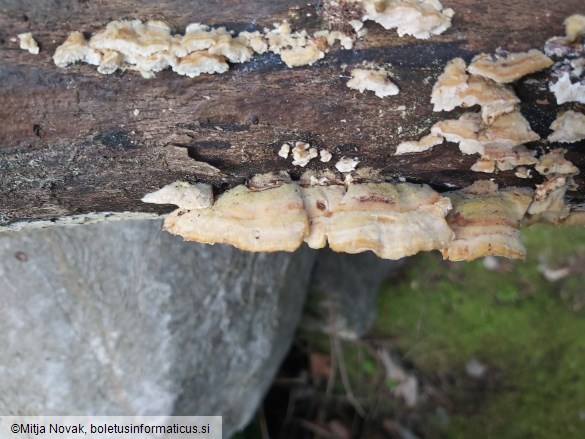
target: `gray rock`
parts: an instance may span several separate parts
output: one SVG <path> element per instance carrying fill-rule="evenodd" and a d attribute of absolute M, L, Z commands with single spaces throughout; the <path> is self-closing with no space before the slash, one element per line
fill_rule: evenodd
<path fill-rule="evenodd" d="M 376 316 L 376 301 L 382 282 L 394 268 L 399 266 L 402 262 L 381 259 L 371 252 L 356 254 L 336 253 L 327 248 L 319 251 L 311 282 L 308 304 L 303 315 L 303 328 L 310 330 L 317 330 L 335 334 L 345 339 L 356 339 L 365 334 L 372 324 Z"/>
<path fill-rule="evenodd" d="M 305 248 L 295 253 L 249 254 L 227 246 L 187 243 L 160 230 L 160 221 L 129 221 L 37 230 L 25 233 L 0 233 L 0 414 L 83 415 L 224 415 L 224 437 L 245 426 L 253 415 L 289 347 L 299 319 L 315 254 Z"/>

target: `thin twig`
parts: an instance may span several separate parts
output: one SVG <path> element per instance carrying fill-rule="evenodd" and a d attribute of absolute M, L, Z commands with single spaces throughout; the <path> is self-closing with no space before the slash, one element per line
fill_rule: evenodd
<path fill-rule="evenodd" d="M 261 406 L 259 412 L 259 420 L 262 439 L 270 439 L 270 438 L 267 425 L 266 417 L 264 411 L 263 406 Z"/>
<path fill-rule="evenodd" d="M 301 427 L 302 427 L 320 437 L 323 437 L 327 439 L 336 439 L 338 438 L 327 430 L 307 420 L 301 419 L 300 422 Z"/>
<path fill-rule="evenodd" d="M 338 337 L 334 335 L 333 338 L 333 343 L 335 350 L 335 355 L 338 356 L 339 361 L 338 362 L 340 374 L 343 385 L 345 389 L 347 398 L 356 411 L 362 418 L 366 415 L 365 411 L 361 405 L 357 400 L 352 390 L 347 371 L 345 367 L 343 353 L 340 341 Z"/>

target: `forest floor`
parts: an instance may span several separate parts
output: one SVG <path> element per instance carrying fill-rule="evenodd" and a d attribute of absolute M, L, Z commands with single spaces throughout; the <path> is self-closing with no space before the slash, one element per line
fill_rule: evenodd
<path fill-rule="evenodd" d="M 529 253 L 525 261 L 512 261 L 491 257 L 469 263 L 444 262 L 438 254 L 427 253 L 412 257 L 392 273 L 380 292 L 376 322 L 366 336 L 358 340 L 343 340 L 333 335 L 300 332 L 256 418 L 237 439 L 368 438 L 532 438 L 585 438 L 585 228 L 560 228 L 534 226 L 523 230 L 523 240 Z"/>

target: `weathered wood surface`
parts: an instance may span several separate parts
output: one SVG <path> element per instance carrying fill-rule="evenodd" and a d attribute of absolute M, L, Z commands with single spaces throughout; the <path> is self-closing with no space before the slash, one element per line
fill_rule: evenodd
<path fill-rule="evenodd" d="M 476 53 L 502 47 L 512 51 L 541 46 L 548 37 L 563 34 L 562 20 L 571 13 L 585 13 L 582 0 L 552 2 L 543 0 L 491 1 L 443 0 L 443 5 L 457 11 L 451 30 L 427 41 L 398 37 L 395 31 L 387 31 L 373 23 L 367 23 L 369 34 L 350 51 L 335 49 L 313 67 L 289 69 L 273 54 L 257 56 L 252 62 L 233 66 L 228 73 L 190 79 L 165 70 L 149 81 L 132 72 L 104 76 L 87 64 L 58 69 L 50 56 L 72 30 L 94 33 L 111 20 L 123 18 L 164 19 L 182 31 L 189 22 L 224 25 L 233 30 L 253 30 L 286 18 L 297 28 L 323 29 L 320 1 L 311 6 L 296 0 L 216 1 L 204 0 L 151 2 L 143 0 L 61 0 L 35 1 L 0 0 L 0 225 L 86 213 L 114 211 L 169 212 L 173 207 L 147 205 L 139 201 L 144 194 L 178 179 L 212 182 L 218 191 L 242 182 L 253 174 L 286 169 L 295 177 L 303 171 L 275 154 L 283 141 L 305 140 L 332 150 L 335 159 L 326 165 L 315 160 L 306 168 L 329 169 L 342 155 L 360 157 L 361 165 L 380 169 L 385 177 L 404 177 L 409 181 L 429 183 L 440 190 L 464 186 L 478 179 L 494 178 L 500 185 L 534 185 L 540 179 L 521 180 L 510 170 L 496 175 L 473 173 L 469 169 L 478 156 L 463 156 L 453 143 L 437 147 L 432 152 L 394 157 L 395 146 L 402 141 L 418 139 L 435 121 L 457 116 L 462 112 L 433 113 L 429 98 L 434 81 L 447 61 L 459 55 L 468 60 Z M 346 88 L 348 69 L 364 60 L 390 63 L 401 94 L 383 99 Z M 539 74 L 540 84 L 516 84 L 515 89 L 523 101 L 522 111 L 540 135 L 545 137 L 558 108 L 552 95 L 544 88 L 546 76 Z M 10 38 L 31 30 L 42 48 L 37 57 L 21 49 Z M 571 144 L 567 157 L 585 172 L 585 145 Z M 585 188 L 584 172 L 575 181 Z M 197 162 L 205 162 L 221 170 L 216 172 Z M 583 198 L 583 192 L 572 192 L 572 197 Z M 405 113 L 396 109 L 404 104 Z M 578 107 L 564 104 L 563 109 Z"/>

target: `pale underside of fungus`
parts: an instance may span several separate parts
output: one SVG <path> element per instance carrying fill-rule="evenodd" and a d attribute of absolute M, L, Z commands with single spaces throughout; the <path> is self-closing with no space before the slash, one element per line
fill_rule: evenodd
<path fill-rule="evenodd" d="M 486 54 L 481 54 L 474 57 L 468 68 L 469 73 L 482 76 L 493 80 L 499 83 L 509 83 L 529 74 L 545 69 L 553 65 L 553 61 L 547 56 L 539 50 L 533 49 L 527 52 L 515 53 L 500 51 L 494 55 Z"/>
<path fill-rule="evenodd" d="M 567 112 L 560 113 L 550 127 L 554 131 L 548 137 L 549 142 L 572 143 L 580 141 L 585 139 L 585 114 L 573 111 L 565 111 Z"/>
<path fill-rule="evenodd" d="M 442 33 L 451 26 L 451 20 L 454 15 L 454 11 L 448 7 L 444 9 L 441 3 L 437 0 L 362 0 L 361 3 L 364 13 L 361 21 L 371 20 L 377 22 L 386 29 L 391 29 L 396 28 L 399 36 L 410 35 L 420 39 L 427 39 L 434 35 L 438 35 Z"/>
<path fill-rule="evenodd" d="M 211 207 L 189 210 L 180 208 L 170 214 L 163 225 L 165 230 L 189 240 L 206 243 L 226 243 L 248 251 L 293 251 L 306 241 L 311 248 L 322 248 L 328 243 L 334 251 L 352 253 L 371 251 L 383 258 L 396 259 L 422 251 L 444 248 L 452 238 L 452 232 L 444 219 L 452 203 L 426 185 L 379 183 L 312 185 L 305 187 L 293 182 L 280 180 L 278 185 L 271 185 L 265 188 L 240 185 L 222 194 Z M 266 180 L 274 181 L 270 176 Z"/>
<path fill-rule="evenodd" d="M 456 261 L 471 260 L 488 255 L 500 256 L 515 259 L 524 259 L 526 251 L 520 240 L 520 223 L 524 216 L 532 199 L 532 190 L 525 188 L 509 188 L 499 191 L 497 185 L 489 181 L 479 181 L 465 189 L 445 194 L 452 200 L 453 208 L 447 216 L 447 222 L 455 234 L 455 238 L 442 250 L 443 258 Z"/>
<path fill-rule="evenodd" d="M 393 82 L 388 79 L 387 71 L 383 68 L 377 69 L 366 69 L 360 68 L 351 71 L 352 78 L 346 83 L 347 87 L 360 91 L 362 93 L 367 90 L 374 92 L 376 96 L 383 98 L 389 96 L 397 95 L 399 91 L 398 87 Z"/>
<path fill-rule="evenodd" d="M 39 47 L 37 42 L 34 38 L 31 32 L 26 33 L 18 34 L 19 42 L 19 47 L 24 50 L 26 50 L 32 54 L 39 54 Z"/>

